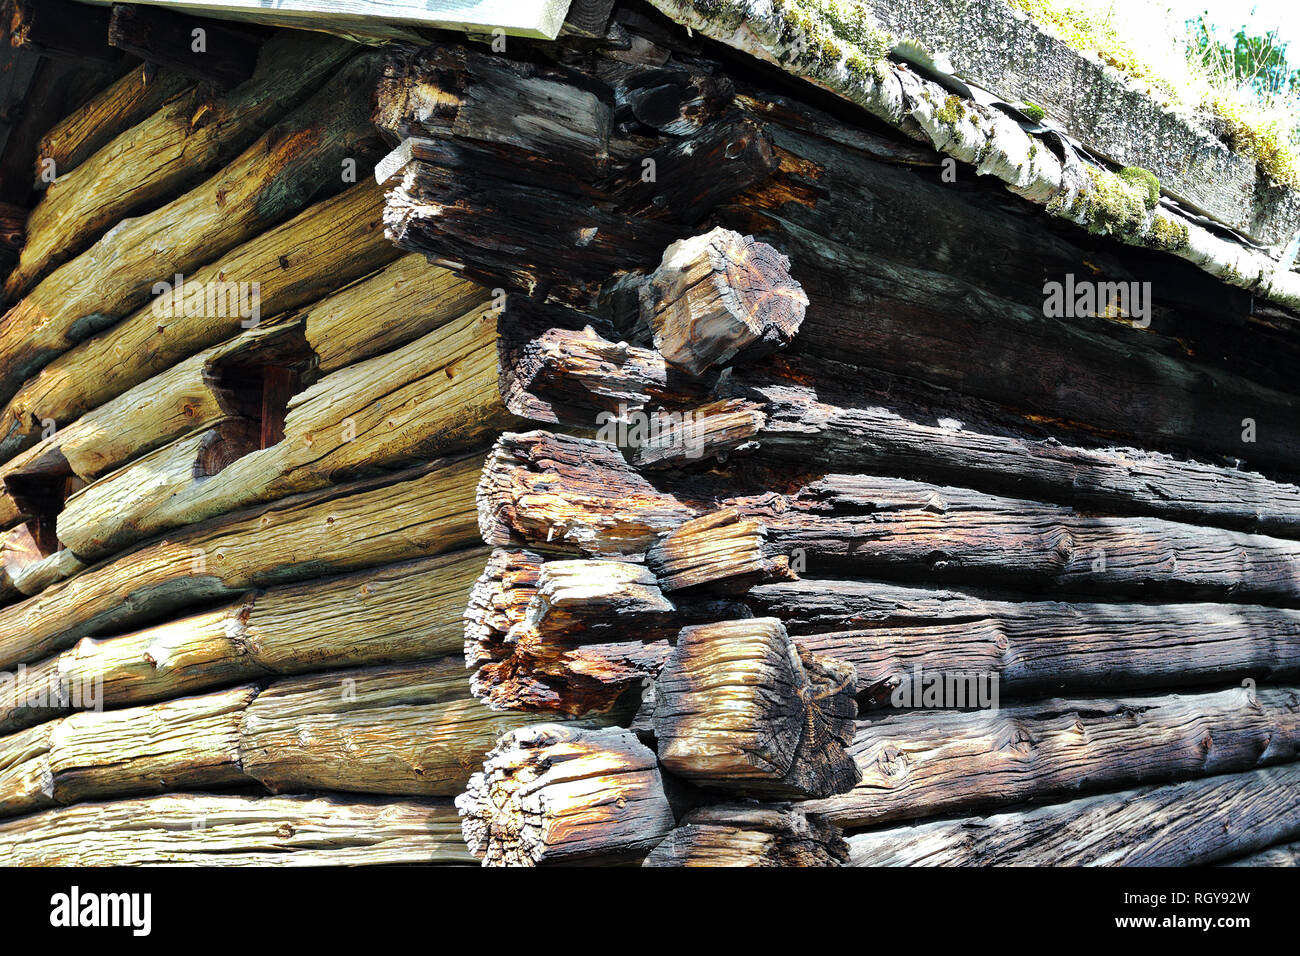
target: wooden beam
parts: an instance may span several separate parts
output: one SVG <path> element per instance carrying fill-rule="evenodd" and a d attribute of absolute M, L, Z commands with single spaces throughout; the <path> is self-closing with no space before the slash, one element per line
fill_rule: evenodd
<path fill-rule="evenodd" d="M 175 374 L 175 366 L 200 351 L 244 334 L 243 317 L 224 307 L 210 315 L 206 302 L 202 309 L 185 309 L 184 285 L 145 305 L 113 327 L 71 349 L 25 383 L 5 408 L 0 439 L 0 457 L 8 458 L 40 439 L 44 421 L 54 421 L 60 428 L 54 440 L 77 418 L 107 404 L 160 373 Z M 328 292 L 385 266 L 400 254 L 384 237 L 381 223 L 382 193 L 373 183 L 365 180 L 331 198 L 312 205 L 280 225 L 252 237 L 184 277 L 184 283 L 203 288 L 231 277 L 257 287 L 259 308 L 265 320 L 323 298 Z M 179 431 L 153 430 L 153 442 L 130 439 L 138 454 L 188 429 Z M 114 467 L 129 458 L 105 456 L 104 437 L 87 449 L 101 459 L 93 471 L 102 474 L 105 458 Z M 172 315 L 161 329 L 154 303 Z M 362 354 L 352 345 L 336 349 L 343 355 Z"/>
<path fill-rule="evenodd" d="M 108 41 L 110 45 L 139 57 L 144 61 L 220 88 L 231 87 L 245 80 L 253 73 L 261 38 L 248 29 L 241 29 L 223 22 L 135 4 L 114 3 L 108 30 Z"/>
<path fill-rule="evenodd" d="M 77 256 L 112 226 L 133 213 L 165 205 L 198 179 L 223 168 L 328 80 L 354 51 L 351 43 L 317 34 L 285 33 L 268 41 L 255 78 L 221 96 L 203 87 L 175 97 L 138 124 L 126 130 L 72 170 L 53 169 L 59 177 L 47 185 L 29 220 L 29 237 L 18 266 L 5 282 L 5 294 L 15 301 L 59 265 Z"/>
<path fill-rule="evenodd" d="M 217 174 L 169 204 L 146 215 L 128 220 L 98 241 L 93 247 L 54 271 L 8 313 L 0 330 L 0 392 L 8 401 L 23 381 L 64 351 L 147 302 L 153 283 L 193 268 L 293 215 L 314 197 L 342 188 L 341 161 L 351 158 L 363 167 L 377 143 L 363 91 L 371 88 L 379 67 L 378 53 L 362 53 L 340 69 L 322 89 Z M 160 261 L 167 261 L 167 276 L 160 275 Z M 108 271 L 93 265 L 112 261 Z M 301 148 L 309 140 L 314 148 Z"/>
<path fill-rule="evenodd" d="M 8 9 L 11 17 L 9 34 L 12 45 L 43 56 L 96 61 L 113 65 L 123 57 L 122 52 L 108 45 L 107 36 L 110 13 L 67 0 L 9 0 Z"/>
<path fill-rule="evenodd" d="M 243 595 L 229 605 L 156 624 L 135 632 L 104 638 L 84 638 L 61 653 L 29 666 L 0 689 L 0 735 L 72 712 L 86 703 L 78 696 L 84 688 L 96 688 L 96 703 L 110 707 L 144 704 L 275 674 L 288 675 L 332 668 L 388 664 L 459 653 L 463 638 L 460 618 L 468 592 L 487 557 L 485 549 L 471 548 L 445 555 L 368 569 L 352 574 L 275 587 Z M 338 627 L 347 626 L 348 642 L 336 641 Z"/>
<path fill-rule="evenodd" d="M 436 29 L 456 29 L 474 33 L 488 33 L 498 28 L 508 35 L 555 39 L 563 25 L 569 4 L 567 0 L 392 0 L 197 0 L 130 0 L 135 5 L 166 8 L 184 13 L 338 33 L 357 37 L 418 38 L 419 34 L 382 32 L 389 24 Z M 115 0 L 86 0 L 90 3 L 109 4 Z"/>

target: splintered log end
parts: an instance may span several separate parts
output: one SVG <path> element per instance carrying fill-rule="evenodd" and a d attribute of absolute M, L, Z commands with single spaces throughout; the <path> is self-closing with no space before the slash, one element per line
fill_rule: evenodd
<path fill-rule="evenodd" d="M 811 816 L 789 805 L 723 804 L 693 809 L 682 821 L 648 856 L 643 865 L 649 867 L 835 867 L 849 864 L 849 848 L 839 827 L 816 815 Z"/>
<path fill-rule="evenodd" d="M 802 322 L 809 301 L 800 284 L 789 275 L 789 259 L 772 247 L 753 238 L 719 227 L 706 234 L 681 240 L 669 246 L 659 267 L 651 277 L 654 345 L 666 360 L 698 376 L 709 368 L 759 358 L 791 343 Z"/>
<path fill-rule="evenodd" d="M 528 551 L 494 549 L 484 570 L 471 589 L 464 617 L 465 630 L 464 651 L 466 666 L 471 668 L 507 657 L 509 652 L 505 637 L 513 627 L 522 621 L 529 604 L 535 594 L 542 561 L 540 556 Z"/>
<path fill-rule="evenodd" d="M 484 542 L 494 545 L 530 544 L 554 550 L 603 557 L 643 553 L 661 533 L 694 516 L 692 508 L 660 490 L 628 464 L 616 446 L 603 442 L 540 431 L 503 434 L 487 457 L 477 491 L 479 527 Z"/>
<path fill-rule="evenodd" d="M 816 797 L 846 792 L 861 778 L 847 750 L 854 733 L 856 676 L 853 665 L 814 655 L 796 646 L 776 618 L 755 618 L 684 628 L 656 683 L 654 727 L 663 766 L 693 783 L 776 797 Z"/>
<path fill-rule="evenodd" d="M 462 818 L 462 831 L 469 849 L 487 866 L 530 866 L 554 863 L 626 862 L 641 857 L 661 841 L 675 824 L 654 754 L 624 728 L 586 729 L 543 723 L 518 729 L 503 736 L 486 758 L 482 771 L 471 776 L 467 791 L 454 801 Z"/>
<path fill-rule="evenodd" d="M 557 712 L 572 716 L 608 712 L 626 696 L 656 676 L 670 650 L 665 637 L 675 633 L 673 603 L 664 597 L 652 572 L 643 566 L 618 561 L 564 560 L 542 563 L 525 583 L 533 589 L 527 605 L 521 612 L 515 602 L 525 589 L 506 593 L 500 572 L 493 576 L 492 565 L 471 599 L 474 631 L 467 630 L 466 653 L 470 666 L 481 665 L 471 681 L 472 692 L 494 708 Z M 514 619 L 504 636 L 498 626 Z"/>
<path fill-rule="evenodd" d="M 766 530 L 759 520 L 748 518 L 742 519 L 735 508 L 725 508 L 686 522 L 660 539 L 647 551 L 646 560 L 665 590 L 670 591 L 706 584 L 724 582 L 734 587 L 746 588 L 763 580 L 789 577 L 788 563 L 768 558 L 766 554 Z"/>

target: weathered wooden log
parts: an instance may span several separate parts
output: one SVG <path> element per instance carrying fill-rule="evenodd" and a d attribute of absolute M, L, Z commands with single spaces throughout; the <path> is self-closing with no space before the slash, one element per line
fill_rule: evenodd
<path fill-rule="evenodd" d="M 36 595 L 52 584 L 65 579 L 83 570 L 87 565 L 67 549 L 56 551 L 26 565 L 18 571 L 13 580 L 13 586 L 21 593 L 28 596 Z"/>
<path fill-rule="evenodd" d="M 1136 594 L 1164 593 L 1239 601 L 1296 601 L 1300 579 L 1300 546 L 1292 541 L 1148 518 L 1101 517 L 1057 505 L 985 495 L 966 489 L 861 475 L 828 475 L 781 494 L 769 490 L 774 484 L 799 485 L 799 474 L 734 472 L 729 484 L 670 475 L 652 480 L 632 468 L 612 445 L 539 431 L 501 436 L 488 459 L 479 488 L 480 526 L 485 542 L 498 546 L 540 546 L 592 556 L 644 553 L 658 534 L 668 532 L 700 513 L 719 507 L 735 507 L 742 516 L 759 518 L 767 529 L 772 554 L 798 559 L 800 573 L 823 574 L 848 570 L 944 581 L 996 582 L 1017 588 Z"/>
<path fill-rule="evenodd" d="M 14 0 L 5 8 L 9 20 L 7 33 L 11 44 L 43 56 L 93 60 L 109 64 L 117 63 L 123 54 L 108 45 L 106 36 L 110 13 L 105 9 L 86 9 L 68 0 Z"/>
<path fill-rule="evenodd" d="M 919 405 L 908 399 L 909 387 L 901 379 L 823 358 L 812 364 L 784 357 L 755 369 L 736 370 L 727 383 L 694 378 L 667 364 L 656 351 L 606 338 L 595 318 L 569 310 L 542 307 L 520 296 L 507 296 L 501 335 L 502 394 L 513 413 L 538 421 L 597 428 L 613 416 L 646 413 L 657 427 L 639 434 L 627 429 L 625 450 L 640 469 L 707 463 L 741 449 L 762 459 L 804 464 L 811 458 L 837 470 L 865 471 L 968 484 L 978 490 L 1028 496 L 1098 510 L 1148 515 L 1291 537 L 1300 536 L 1300 488 L 1253 472 L 1132 448 L 1091 447 L 1066 440 L 992 404 L 951 395 Z"/>
<path fill-rule="evenodd" d="M 607 712 L 657 674 L 669 652 L 668 642 L 691 612 L 682 612 L 662 594 L 654 575 L 641 565 L 612 561 L 554 561 L 544 563 L 528 553 L 497 552 L 477 585 L 467 614 L 465 660 L 481 665 L 471 680 L 471 691 L 494 709 L 546 711 L 572 715 Z"/>
<path fill-rule="evenodd" d="M 892 695 L 920 672 L 977 674 L 997 678 L 1002 698 L 1054 693 L 1221 683 L 1251 678 L 1261 682 L 1293 679 L 1300 671 L 1300 610 L 1219 604 L 1108 604 L 995 601 L 950 591 L 906 588 L 880 583 L 803 580 L 761 585 L 748 592 L 745 599 L 758 613 L 781 618 L 802 647 L 852 663 L 858 668 L 859 705 L 888 706 Z"/>
<path fill-rule="evenodd" d="M 217 786 L 248 781 L 239 767 L 239 716 L 256 694 L 256 687 L 246 686 L 139 708 L 75 714 L 0 738 L 0 815 L 7 816 L 53 805 L 79 802 L 89 798 L 192 787 Z"/>
<path fill-rule="evenodd" d="M 458 616 L 487 552 L 482 548 L 471 548 L 451 554 L 388 565 L 353 574 L 249 593 L 229 605 L 105 639 L 84 638 L 59 655 L 0 676 L 0 733 L 7 733 L 89 706 L 121 706 L 152 702 L 241 681 L 334 668 L 395 663 L 458 653 L 463 639 Z M 336 640 L 339 632 L 347 633 L 347 642 Z"/>
<path fill-rule="evenodd" d="M 138 708 L 74 714 L 58 721 L 51 734 L 48 761 L 53 798 L 59 803 L 68 804 L 104 796 L 223 786 L 248 781 L 240 762 L 240 716 L 259 691 L 252 685 L 191 697 L 186 697 Z"/>
<path fill-rule="evenodd" d="M 847 750 L 853 739 L 856 683 L 852 666 L 808 653 L 792 643 L 780 621 L 769 617 L 685 627 L 655 685 L 654 729 L 660 761 L 666 769 L 696 784 L 782 798 L 825 797 L 851 789 L 861 777 Z"/>
<path fill-rule="evenodd" d="M 808 300 L 799 285 L 789 274 L 789 260 L 771 246 L 719 227 L 708 233 L 677 241 L 665 251 L 662 262 L 649 278 L 648 302 L 654 314 L 650 322 L 655 347 L 667 361 L 696 376 L 709 368 L 754 361 L 790 344 L 802 323 Z"/>
<path fill-rule="evenodd" d="M 23 571 L 42 558 L 44 553 L 37 539 L 38 532 L 30 524 L 22 523 L 6 532 L 0 540 L 0 600 L 11 601 L 23 593 L 17 588 L 16 581 Z"/>
<path fill-rule="evenodd" d="M 133 517 L 166 507 L 172 499 L 217 474 L 233 462 L 259 448 L 260 424 L 253 419 L 227 418 L 180 439 L 102 478 L 69 497 L 58 517 L 60 540 L 75 552 L 87 559 L 119 550 L 125 545 L 150 535 L 151 527 L 142 527 Z"/>
<path fill-rule="evenodd" d="M 507 734 L 487 756 L 482 771 L 471 776 L 467 791 L 456 798 L 466 844 L 485 866 L 628 862 L 639 860 L 672 829 L 674 821 L 654 755 L 626 729 L 582 730 L 563 725 L 541 724 Z"/>
<path fill-rule="evenodd" d="M 765 528 L 755 519 L 741 519 L 734 508 L 725 508 L 687 522 L 665 535 L 646 551 L 646 561 L 657 577 L 663 589 L 669 591 L 722 582 L 744 590 L 761 580 L 789 576 L 788 561 L 769 559 L 764 552 Z"/>
<path fill-rule="evenodd" d="M 0 331 L 0 392 L 8 401 L 23 380 L 80 340 L 109 325 L 146 301 L 152 283 L 161 279 L 159 261 L 166 260 L 169 273 L 186 271 L 287 218 L 316 196 L 332 192 L 344 185 L 341 162 L 350 158 L 363 168 L 378 144 L 359 92 L 372 84 L 380 64 L 378 53 L 361 53 L 342 67 L 326 85 L 206 182 L 163 207 L 123 223 L 82 254 L 53 272 L 7 313 Z M 95 266 L 111 261 L 110 270 Z"/>
<path fill-rule="evenodd" d="M 30 211 L 11 203 L 0 203 L 0 248 L 6 253 L 18 254 L 24 245 L 26 232 L 26 221 Z"/>
<path fill-rule="evenodd" d="M 717 804 L 690 810 L 680 823 L 647 857 L 643 865 L 649 867 L 827 867 L 846 865 L 849 860 L 849 848 L 838 828 L 815 816 L 810 817 L 794 806 L 777 804 Z"/>
<path fill-rule="evenodd" d="M 972 401 L 951 409 L 911 407 L 902 384 L 823 360 L 815 370 L 796 362 L 777 374 L 737 374 L 719 391 L 726 401 L 690 407 L 636 449 L 632 460 L 642 467 L 676 466 L 723 455 L 742 447 L 772 459 L 802 463 L 813 457 L 826 467 L 847 470 L 880 470 L 938 481 L 960 481 L 985 491 L 1027 495 L 1082 507 L 1171 518 L 1295 537 L 1300 531 L 1300 488 L 1242 469 L 1224 467 L 1131 448 L 1096 448 L 1064 444 L 1054 437 L 1033 437 L 1025 426 Z M 888 393 L 856 385 L 856 394 L 849 394 L 850 380 L 880 378 Z M 797 380 L 805 374 L 817 382 L 815 388 Z"/>
<path fill-rule="evenodd" d="M 1233 861 L 1224 865 L 1235 867 L 1293 867 L 1300 866 L 1300 842 L 1292 842 L 1268 848 Z"/>
<path fill-rule="evenodd" d="M 669 601 L 659 589 L 655 577 L 641 565 L 612 561 L 544 561 L 538 554 L 497 550 L 474 588 L 465 616 L 465 658 L 468 666 L 478 668 L 471 680 L 472 691 L 492 708 L 555 712 L 571 716 L 607 712 L 638 694 L 658 673 L 681 626 L 745 615 L 748 610 L 736 601 L 702 596 Z"/>
<path fill-rule="evenodd" d="M 717 73 L 706 74 L 687 70 L 667 69 L 638 71 L 628 78 L 625 96 L 629 108 L 638 122 L 674 136 L 690 136 L 728 110 L 734 101 L 735 85 L 730 77 Z"/>
<path fill-rule="evenodd" d="M 406 345 L 331 373 L 290 399 L 279 442 L 238 458 L 216 474 L 187 481 L 165 462 L 182 462 L 190 454 L 186 440 L 164 448 L 101 480 L 60 516 L 60 539 L 83 559 L 102 558 L 134 542 L 241 507 L 472 447 L 483 443 L 516 421 L 504 411 L 497 388 L 496 313 L 476 309 Z M 137 486 L 166 473 L 166 495 L 154 500 L 138 494 Z"/>
<path fill-rule="evenodd" d="M 242 281 L 257 289 L 259 313 L 265 318 L 311 303 L 332 290 L 388 264 L 399 254 L 384 237 L 381 223 L 382 192 L 367 180 L 305 210 L 290 220 L 251 239 L 204 266 L 155 301 L 168 318 L 161 322 L 152 302 L 110 329 L 70 350 L 41 370 L 18 391 L 4 412 L 0 456 L 6 458 L 39 439 L 43 421 L 65 426 L 81 415 L 104 404 L 198 352 L 241 334 L 246 317 L 225 298 L 204 295 L 202 308 L 185 302 L 185 287 L 207 290 L 227 281 Z"/>
<path fill-rule="evenodd" d="M 302 309 L 307 339 L 323 374 L 403 345 L 479 308 L 487 312 L 488 291 L 448 271 L 429 265 L 423 256 L 412 254 L 401 258 L 374 274 Z"/>
<path fill-rule="evenodd" d="M 174 794 L 162 796 L 75 805 L 0 823 L 0 865 L 162 865 L 163 864 L 271 866 L 462 863 L 473 862 L 462 841 L 457 815 L 449 801 L 396 801 L 359 798 Z"/>
<path fill-rule="evenodd" d="M 35 660 L 71 645 L 80 637 L 126 627 L 145 616 L 261 586 L 448 552 L 475 543 L 473 491 L 480 456 L 472 455 L 457 459 L 444 459 L 379 477 L 365 479 L 229 514 L 191 527 L 168 538 L 150 542 L 51 587 L 38 596 L 0 610 L 0 667 Z"/>
<path fill-rule="evenodd" d="M 440 45 L 413 50 L 397 50 L 387 58 L 377 95 L 373 122 L 395 142 L 413 136 L 458 137 L 503 147 L 521 159 L 543 164 L 560 175 L 560 182 L 598 177 L 607 170 L 611 112 L 608 93 L 599 82 L 570 71 L 480 53 L 465 46 Z"/>
<path fill-rule="evenodd" d="M 540 422 L 595 427 L 615 416 L 652 409 L 658 406 L 695 405 L 707 399 L 714 381 L 709 377 L 694 377 L 667 363 L 657 351 L 610 340 L 591 326 L 602 326 L 600 321 L 583 313 L 541 304 L 525 296 L 506 296 L 500 329 L 501 392 L 508 408 L 517 415 Z"/>
<path fill-rule="evenodd" d="M 457 657 L 437 661 L 338 671 L 276 681 L 245 710 L 239 729 L 241 762 L 244 772 L 275 792 L 319 789 L 401 795 L 458 795 L 471 775 L 501 735 L 545 718 L 521 713 L 493 713 L 468 693 L 463 665 Z"/>
<path fill-rule="evenodd" d="M 1170 785 L 1110 793 L 1054 805 L 974 817 L 961 817 L 891 829 L 880 829 L 848 837 L 851 860 L 857 866 L 914 865 L 988 865 L 1075 866 L 1079 865 L 1188 866 L 1212 863 L 1300 836 L 1300 806 L 1294 798 L 1300 783 L 1300 763 L 1222 776 Z"/>
<path fill-rule="evenodd" d="M 253 73 L 257 62 L 260 37 L 251 30 L 226 21 L 192 16 L 173 11 L 136 5 L 114 4 L 108 28 L 108 41 L 110 45 L 139 57 L 145 61 L 221 88 L 233 86 L 249 78 Z"/>
<path fill-rule="evenodd" d="M 1112 789 L 1210 774 L 1238 772 L 1273 763 L 1295 760 L 1300 753 L 1300 693 L 1290 688 L 1236 688 L 1230 690 L 1182 695 L 1129 697 L 1113 699 L 1058 699 L 991 710 L 960 711 L 921 709 L 860 723 L 851 751 L 863 777 L 855 791 L 807 805 L 847 829 L 889 821 L 976 810 L 1027 800 L 1043 800 L 1086 789 Z"/>
<path fill-rule="evenodd" d="M 190 78 L 169 70 L 160 70 L 149 64 L 140 64 L 52 127 L 41 139 L 38 148 L 35 173 L 38 181 L 43 171 L 53 169 L 60 175 L 70 172 L 111 140 L 157 111 L 167 102 L 192 85 Z"/>
<path fill-rule="evenodd" d="M 353 44 L 320 35 L 286 32 L 268 41 L 258 74 L 226 95 L 213 98 L 205 89 L 174 98 L 154 114 L 114 139 L 71 171 L 56 170 L 58 178 L 48 185 L 28 221 L 28 236 L 18 267 L 6 278 L 5 295 L 15 300 L 53 269 L 82 252 L 110 226 L 139 211 L 173 198 L 185 185 L 226 165 L 331 76 L 354 50 Z M 197 54 L 182 59 L 202 59 Z"/>

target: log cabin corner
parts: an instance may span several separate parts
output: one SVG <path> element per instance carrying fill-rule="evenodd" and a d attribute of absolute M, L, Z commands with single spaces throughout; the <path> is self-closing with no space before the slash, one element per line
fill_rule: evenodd
<path fill-rule="evenodd" d="M 1300 197 L 1191 117 L 1168 109 L 1000 0 L 531 0 L 524 1 L 6 0 L 0 49 L 0 535 L 0 864 L 389 864 L 741 866 L 1296 864 L 1300 851 Z"/>

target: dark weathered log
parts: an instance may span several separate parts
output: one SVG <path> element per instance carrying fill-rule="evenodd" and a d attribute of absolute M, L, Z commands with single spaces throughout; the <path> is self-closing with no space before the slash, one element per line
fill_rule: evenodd
<path fill-rule="evenodd" d="M 257 61 L 260 37 L 252 31 L 223 20 L 215 20 L 157 8 L 114 3 L 108 29 L 108 42 L 112 46 L 137 56 L 145 61 L 200 81 L 207 81 L 218 87 L 233 86 L 251 76 Z M 202 45 L 194 31 L 201 31 Z"/>
<path fill-rule="evenodd" d="M 1300 546 L 1296 542 L 1147 518 L 1102 517 L 1044 503 L 985 495 L 966 489 L 860 475 L 831 475 L 805 482 L 799 473 L 733 473 L 729 483 L 664 475 L 654 480 L 634 470 L 611 445 L 569 436 L 535 432 L 502 436 L 486 463 L 479 491 L 480 525 L 485 542 L 499 546 L 541 546 L 594 556 L 642 553 L 654 538 L 715 507 L 735 507 L 742 516 L 759 518 L 768 530 L 769 556 L 787 555 L 799 573 L 816 574 L 852 570 L 941 581 L 997 582 L 1014 588 L 1137 594 L 1154 592 L 1232 600 L 1294 602 L 1300 594 Z M 767 490 L 778 484 L 794 489 L 784 493 Z"/>
<path fill-rule="evenodd" d="M 603 185 L 609 196 L 626 211 L 636 216 L 694 226 L 721 203 L 768 177 L 777 166 L 770 143 L 758 125 L 748 120 L 730 117 L 704 127 L 686 140 L 662 146 L 631 162 Z"/>
<path fill-rule="evenodd" d="M 583 730 L 563 725 L 541 724 L 507 734 L 487 756 L 482 771 L 471 776 L 467 791 L 456 799 L 466 844 L 487 865 L 536 865 L 554 863 L 604 863 L 638 861 L 672 829 L 674 821 L 654 755 L 626 729 Z"/>
<path fill-rule="evenodd" d="M 774 248 L 720 227 L 706 234 L 677 241 L 665 251 L 662 262 L 649 279 L 648 303 L 654 314 L 650 324 L 656 349 L 670 362 L 696 376 L 709 368 L 756 360 L 790 344 L 802 323 L 808 298 L 789 273 L 789 260 Z"/>
<path fill-rule="evenodd" d="M 1058 699 L 991 710 L 960 711 L 920 709 L 859 723 L 851 751 L 863 778 L 854 791 L 808 805 L 847 829 L 889 821 L 988 808 L 1028 800 L 1044 800 L 1087 789 L 1111 789 L 1211 774 L 1239 772 L 1300 757 L 1300 693 L 1291 688 L 1245 688 L 1205 693 L 1104 699 Z"/>
<path fill-rule="evenodd" d="M 571 36 L 600 39 L 605 35 L 614 4 L 614 0 L 573 0 L 569 7 L 560 36 Z"/>
<path fill-rule="evenodd" d="M 154 625 L 132 633 L 101 639 L 83 638 L 62 654 L 0 676 L 0 733 L 8 733 L 85 707 L 142 704 L 267 676 L 417 660 L 460 652 L 462 637 L 458 616 L 487 552 L 472 548 L 450 554 L 386 566 L 349 575 L 250 593 L 227 606 Z M 346 631 L 346 643 L 336 637 Z"/>
<path fill-rule="evenodd" d="M 122 59 L 122 53 L 108 45 L 106 36 L 110 15 L 110 10 L 77 4 L 68 0 L 9 0 L 4 13 L 9 17 L 8 30 L 9 39 L 13 46 L 29 50 L 42 56 L 97 61 L 112 65 Z"/>
<path fill-rule="evenodd" d="M 706 463 L 740 450 L 770 460 L 804 464 L 811 459 L 838 470 L 865 471 L 968 484 L 981 491 L 1029 496 L 1092 509 L 1149 515 L 1292 537 L 1300 536 L 1300 488 L 1242 469 L 1204 463 L 1138 449 L 1065 444 L 1032 422 L 992 405 L 951 394 L 918 405 L 904 380 L 826 359 L 811 363 L 781 359 L 753 369 L 736 370 L 728 382 L 694 378 L 670 366 L 658 352 L 607 338 L 596 319 L 574 311 L 539 307 L 523 297 L 507 297 L 501 343 L 502 391 L 512 412 L 537 421 L 592 427 L 640 412 L 653 417 L 654 433 L 626 430 L 627 452 L 640 469 Z"/>
<path fill-rule="evenodd" d="M 720 74 L 702 74 L 680 69 L 638 70 L 628 81 L 626 99 L 633 116 L 641 123 L 671 135 L 684 136 L 693 134 L 725 112 L 733 102 L 735 87 L 730 77 Z"/>
<path fill-rule="evenodd" d="M 1300 866 L 1300 842 L 1292 842 L 1268 848 L 1233 861 L 1224 865 L 1235 867 L 1293 867 Z"/>
<path fill-rule="evenodd" d="M 26 221 L 29 214 L 28 210 L 10 203 L 0 203 L 0 249 L 10 253 L 17 253 L 24 246 L 26 231 Z"/>
<path fill-rule="evenodd" d="M 604 327 L 598 319 L 575 311 L 543 305 L 525 296 L 511 295 L 506 298 L 500 328 L 501 392 L 509 410 L 533 421 L 595 427 L 614 417 L 663 405 L 696 404 L 706 399 L 714 382 L 709 377 L 697 378 L 667 363 L 658 352 L 607 339 L 592 325 Z"/>
<path fill-rule="evenodd" d="M 665 768 L 693 783 L 777 797 L 823 797 L 849 790 L 861 777 L 847 751 L 853 737 L 856 679 L 851 665 L 807 653 L 792 643 L 780 621 L 769 617 L 684 628 L 656 683 L 654 729 L 659 757 Z"/>
<path fill-rule="evenodd" d="M 245 317 L 221 303 L 211 312 L 206 303 L 202 309 L 185 309 L 185 287 L 206 288 L 228 280 L 256 283 L 262 320 L 317 300 L 330 291 L 388 264 L 400 254 L 382 235 L 382 192 L 368 180 L 311 207 L 290 220 L 251 239 L 185 278 L 182 286 L 157 300 L 161 309 L 172 314 L 161 324 L 152 302 L 103 333 L 71 349 L 41 370 L 18 391 L 4 412 L 0 457 L 8 457 L 38 440 L 45 421 L 66 425 L 200 351 L 242 334 Z M 326 351 L 331 364 L 353 351 L 353 345 Z M 193 421 L 171 437 L 193 428 Z M 355 341 L 347 334 L 339 343 Z"/>
<path fill-rule="evenodd" d="M 846 360 L 990 400 L 1078 427 L 1099 429 L 1120 442 L 1173 450 L 1192 448 L 1208 454 L 1243 459 L 1258 466 L 1290 467 L 1300 456 L 1299 399 L 1236 373 L 1158 353 L 1043 315 L 1042 303 L 1023 304 L 990 294 L 974 282 L 912 265 L 864 256 L 860 248 L 828 239 L 767 212 L 744 210 L 723 222 L 776 245 L 795 263 L 793 273 L 809 296 L 810 306 L 794 351 L 811 359 Z M 1254 441 L 1243 441 L 1245 417 L 1255 421 Z M 979 364 L 963 360 L 970 353 L 985 356 Z"/>
<path fill-rule="evenodd" d="M 145 616 L 261 586 L 448 552 L 475 543 L 473 491 L 480 457 L 476 454 L 458 459 L 445 459 L 375 478 L 365 479 L 229 514 L 194 526 L 170 537 L 149 542 L 49 588 L 38 596 L 0 610 L 0 667 L 38 659 L 74 643 L 80 637 L 131 625 Z"/>
<path fill-rule="evenodd" d="M 770 559 L 765 553 L 764 542 L 767 533 L 761 523 L 753 519 L 741 519 L 734 508 L 726 508 L 686 522 L 657 541 L 646 553 L 646 560 L 666 592 L 724 581 L 730 587 L 745 589 L 763 579 L 789 576 L 788 560 Z"/>
<path fill-rule="evenodd" d="M 464 846 L 456 813 L 449 801 L 400 801 L 353 798 L 284 796 L 262 797 L 196 794 L 172 794 L 163 796 L 77 805 L 0 823 L 0 864 L 7 866 L 56 865 L 103 866 L 180 864 L 270 866 L 465 863 L 474 861 Z"/>
<path fill-rule="evenodd" d="M 289 217 L 316 196 L 332 193 L 343 185 L 341 161 L 351 158 L 363 167 L 379 145 L 361 93 L 372 84 L 379 66 L 379 53 L 361 53 L 339 70 L 323 88 L 206 182 L 163 207 L 123 223 L 82 254 L 53 272 L 7 313 L 0 327 L 0 393 L 8 400 L 23 380 L 80 340 L 114 322 L 146 301 L 154 282 L 195 267 Z M 161 261 L 167 262 L 167 275 L 159 275 Z"/>
<path fill-rule="evenodd" d="M 1216 862 L 1300 836 L 1300 804 L 1294 798 L 1300 783 L 1300 763 L 1176 784 L 1106 794 L 1054 805 L 985 816 L 957 818 L 859 834 L 848 838 L 852 865 L 999 865 L 1060 866 L 1072 865 L 1191 866 Z"/>
<path fill-rule="evenodd" d="M 838 827 L 789 805 L 753 804 L 723 804 L 693 809 L 680 823 L 648 856 L 643 865 L 650 867 L 821 867 L 845 865 L 849 860 L 849 849 Z"/>
<path fill-rule="evenodd" d="M 1261 682 L 1293 678 L 1300 673 L 1300 610 L 1224 604 L 1105 604 L 995 601 L 950 591 L 905 588 L 879 583 L 805 580 L 756 586 L 745 597 L 757 612 L 782 618 L 800 646 L 853 663 L 858 669 L 860 703 L 888 707 L 892 693 L 920 673 L 958 673 L 996 677 L 1002 698 L 1100 689 L 1143 688 L 1220 683 L 1249 677 Z"/>
<path fill-rule="evenodd" d="M 577 179 L 581 181 L 602 175 L 607 166 L 611 111 L 610 94 L 599 82 L 575 72 L 513 60 L 505 56 L 484 54 L 463 46 L 442 45 L 414 50 L 397 50 L 388 57 L 379 86 L 374 121 L 394 142 L 412 136 L 454 137 L 502 147 L 520 161 L 551 167 L 563 181 Z"/>
<path fill-rule="evenodd" d="M 141 64 L 54 125 L 41 139 L 38 148 L 35 171 L 38 182 L 42 173 L 52 168 L 60 175 L 70 172 L 107 143 L 156 112 L 167 102 L 193 84 L 189 78 L 169 70 L 160 70 L 150 64 Z"/>

